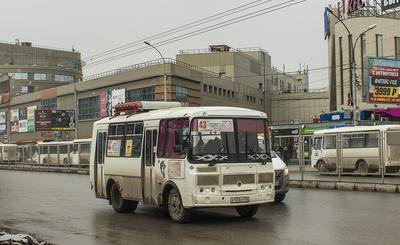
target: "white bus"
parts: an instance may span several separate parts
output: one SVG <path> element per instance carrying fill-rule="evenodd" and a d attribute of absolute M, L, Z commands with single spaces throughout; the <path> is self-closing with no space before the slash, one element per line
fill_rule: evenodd
<path fill-rule="evenodd" d="M 314 143 L 312 155 L 312 166 L 317 169 L 322 173 L 336 170 L 337 164 L 337 139 L 341 139 L 342 151 L 342 166 L 344 171 L 356 171 L 356 173 L 365 174 L 371 172 L 375 172 L 379 170 L 379 136 L 382 140 L 382 160 L 387 172 L 398 172 L 400 169 L 400 125 L 380 125 L 378 126 L 367 126 L 347 127 L 332 129 L 321 130 L 314 133 Z"/>
<path fill-rule="evenodd" d="M 90 138 L 88 139 L 77 139 L 73 140 L 73 149 L 72 164 L 75 165 L 89 165 L 90 156 L 91 144 L 92 139 Z"/>
<path fill-rule="evenodd" d="M 15 144 L 0 144 L 0 162 L 16 162 L 17 160 L 17 150 L 18 146 Z"/>
<path fill-rule="evenodd" d="M 73 152 L 73 141 L 53 141 L 51 142 L 43 142 L 37 144 L 37 151 L 34 156 L 33 161 L 39 164 L 56 165 L 71 165 L 72 163 L 71 153 Z"/>
<path fill-rule="evenodd" d="M 181 107 L 153 111 L 131 115 L 119 115 L 94 122 L 90 167 L 91 186 L 97 197 L 107 199 L 116 212 L 128 212 L 136 209 L 138 202 L 156 206 L 166 206 L 173 221 L 182 223 L 190 220 L 191 208 L 210 207 L 236 207 L 237 212 L 243 217 L 255 216 L 259 204 L 274 202 L 274 170 L 272 164 L 269 145 L 263 149 L 259 147 L 257 137 L 261 136 L 267 139 L 268 133 L 266 113 L 247 109 L 230 107 Z M 127 106 L 120 106 L 128 110 Z M 120 108 L 116 108 L 117 114 Z"/>

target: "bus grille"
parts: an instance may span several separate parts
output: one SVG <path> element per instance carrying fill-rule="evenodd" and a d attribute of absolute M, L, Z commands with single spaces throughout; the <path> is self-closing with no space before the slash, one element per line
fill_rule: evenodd
<path fill-rule="evenodd" d="M 234 185 L 238 183 L 239 182 L 243 184 L 251 184 L 255 183 L 255 175 L 253 174 L 244 174 L 242 175 L 224 175 L 223 178 L 223 184 L 226 185 Z"/>
<path fill-rule="evenodd" d="M 219 176 L 217 175 L 201 175 L 197 176 L 197 185 L 200 186 L 215 185 L 219 185 Z"/>

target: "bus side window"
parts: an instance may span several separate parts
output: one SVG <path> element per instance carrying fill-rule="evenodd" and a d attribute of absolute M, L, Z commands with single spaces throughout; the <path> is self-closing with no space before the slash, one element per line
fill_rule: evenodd
<path fill-rule="evenodd" d="M 96 147 L 96 157 L 95 155 L 96 163 L 99 164 L 103 164 L 104 162 L 104 155 L 106 139 L 106 133 L 104 132 L 100 132 L 97 134 Z"/>
<path fill-rule="evenodd" d="M 313 147 L 315 150 L 319 150 L 321 149 L 322 141 L 322 137 L 315 137 L 314 139 L 314 143 Z"/>
<path fill-rule="evenodd" d="M 326 135 L 325 137 L 324 135 L 323 144 L 323 149 L 336 149 L 336 136 L 334 135 Z"/>

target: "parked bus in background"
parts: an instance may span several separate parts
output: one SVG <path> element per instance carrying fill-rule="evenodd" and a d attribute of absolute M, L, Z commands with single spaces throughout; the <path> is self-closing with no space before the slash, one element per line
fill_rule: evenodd
<path fill-rule="evenodd" d="M 91 143 L 92 139 L 90 138 L 88 139 L 77 139 L 73 140 L 73 150 L 72 165 L 85 165 L 89 166 L 90 155 Z"/>
<path fill-rule="evenodd" d="M 342 151 L 342 164 L 343 170 L 362 174 L 366 174 L 370 172 L 375 172 L 379 170 L 380 155 L 379 142 L 380 137 L 382 143 L 381 148 L 383 165 L 388 173 L 399 172 L 400 168 L 400 125 L 381 125 L 377 126 L 367 126 L 347 127 L 322 130 L 314 132 L 314 143 L 312 155 L 312 166 L 317 169 L 322 173 L 336 170 L 337 164 L 337 139 L 341 139 Z"/>
<path fill-rule="evenodd" d="M 71 153 L 73 152 L 73 141 L 54 141 L 52 142 L 43 142 L 37 144 L 37 151 L 34 156 L 33 161 L 39 164 L 58 165 L 71 165 L 72 163 Z"/>
<path fill-rule="evenodd" d="M 107 199 L 116 212 L 129 212 L 135 210 L 139 202 L 160 207 L 166 206 L 172 221 L 183 223 L 189 220 L 192 208 L 209 207 L 235 207 L 241 217 L 250 217 L 255 215 L 259 204 L 274 202 L 274 172 L 271 160 L 266 114 L 262 112 L 247 109 L 230 107 L 176 107 L 176 102 L 153 102 L 153 109 L 158 104 L 164 108 L 168 105 L 175 108 L 156 110 L 143 113 L 134 113 L 144 109 L 148 102 L 131 102 L 117 105 L 115 109 L 116 115 L 110 118 L 102 119 L 94 123 L 90 167 L 91 186 L 97 197 Z M 268 144 L 266 148 L 259 147 L 257 138 L 261 136 Z"/>
<path fill-rule="evenodd" d="M 0 144 L 0 162 L 16 162 L 17 160 L 17 150 L 18 146 L 15 144 Z"/>

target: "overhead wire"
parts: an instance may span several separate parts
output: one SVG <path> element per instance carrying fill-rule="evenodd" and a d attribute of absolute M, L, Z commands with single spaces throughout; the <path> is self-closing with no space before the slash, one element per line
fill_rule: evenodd
<path fill-rule="evenodd" d="M 273 12 L 296 5 L 308 1 L 306 0 L 290 0 L 250 13 L 228 20 L 206 27 L 184 34 L 165 40 L 152 44 L 155 46 L 163 46 L 167 44 L 175 42 L 195 36 L 218 29 L 227 26 L 250 19 Z M 88 64 L 87 68 L 91 67 L 122 58 L 148 50 L 153 49 L 150 47 L 144 47 L 142 48 L 136 49 L 129 51 L 104 59 Z"/>
<path fill-rule="evenodd" d="M 216 19 L 225 17 L 245 10 L 268 3 L 275 0 L 257 0 L 231 9 L 200 19 L 178 27 L 173 28 L 163 32 L 156 34 L 150 36 L 115 48 L 110 49 L 88 57 L 83 59 L 85 61 L 94 59 L 108 55 L 112 53 L 118 52 L 124 49 L 142 44 L 145 41 L 151 41 L 159 39 L 163 37 L 171 35 L 175 33 L 183 31 L 203 24 L 216 20 Z"/>

